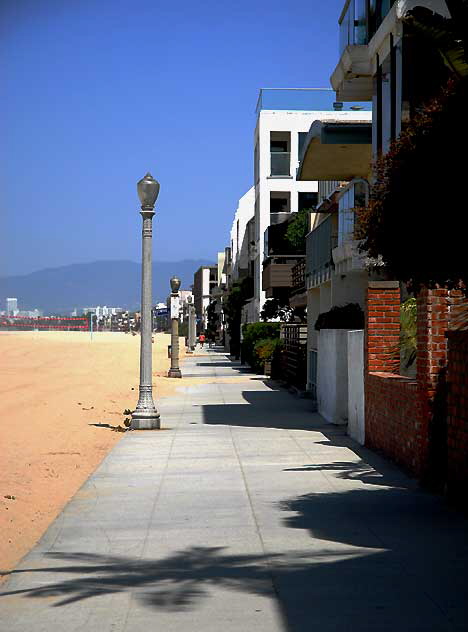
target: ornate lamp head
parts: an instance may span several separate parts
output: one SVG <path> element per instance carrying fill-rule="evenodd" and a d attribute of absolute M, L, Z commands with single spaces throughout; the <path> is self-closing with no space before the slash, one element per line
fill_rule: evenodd
<path fill-rule="evenodd" d="M 160 188 L 159 182 L 155 180 L 149 172 L 137 183 L 137 190 L 138 194 L 141 204 L 142 208 L 154 208 L 155 202 L 158 196 Z"/>
<path fill-rule="evenodd" d="M 172 292 L 173 293 L 177 293 L 179 290 L 181 283 L 180 279 L 176 276 L 173 276 L 170 280 L 170 284 Z"/>

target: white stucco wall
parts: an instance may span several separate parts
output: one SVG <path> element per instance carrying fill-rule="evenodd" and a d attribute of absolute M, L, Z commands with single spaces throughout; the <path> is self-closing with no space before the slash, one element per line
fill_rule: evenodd
<path fill-rule="evenodd" d="M 348 331 L 347 337 L 348 341 L 348 352 L 347 356 L 348 366 L 348 434 L 362 445 L 365 443 L 365 423 L 364 400 L 364 330 L 355 330 L 353 331 Z"/>
<path fill-rule="evenodd" d="M 251 187 L 239 200 L 237 209 L 234 218 L 230 234 L 230 243 L 232 250 L 232 277 L 235 281 L 239 276 L 239 268 L 248 269 L 248 252 L 246 248 L 245 238 L 247 224 L 254 215 L 255 193 L 255 187 Z"/>
<path fill-rule="evenodd" d="M 348 338 L 348 329 L 323 329 L 319 332 L 318 339 L 317 382 L 317 396 L 318 412 L 329 422 L 335 424 L 346 424 L 348 416 L 348 354 L 347 350 Z"/>

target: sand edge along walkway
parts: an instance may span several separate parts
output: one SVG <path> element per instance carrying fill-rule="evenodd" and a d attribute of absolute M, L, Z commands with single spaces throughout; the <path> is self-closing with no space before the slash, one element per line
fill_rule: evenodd
<path fill-rule="evenodd" d="M 1 572 L 14 568 L 20 559 L 31 549 L 60 511 L 101 462 L 123 434 L 95 424 L 123 425 L 125 408 L 134 409 L 138 398 L 139 358 L 139 337 L 121 333 L 95 333 L 91 342 L 89 333 L 78 332 L 0 332 L 0 388 L 2 407 L 0 430 L 0 532 L 0 582 L 3 577 Z M 166 350 L 171 338 L 168 334 L 156 334 L 153 349 L 153 370 L 156 398 L 172 395 L 181 381 L 165 377 L 169 364 Z"/>

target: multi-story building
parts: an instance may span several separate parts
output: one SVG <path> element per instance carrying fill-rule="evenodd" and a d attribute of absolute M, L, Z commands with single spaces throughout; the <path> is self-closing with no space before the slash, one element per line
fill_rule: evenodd
<path fill-rule="evenodd" d="M 421 104 L 435 88 L 426 69 L 431 65 L 441 64 L 440 56 L 430 39 L 415 38 L 406 21 L 407 16 L 416 6 L 450 18 L 450 13 L 444 0 L 420 0 L 416 2 L 407 0 L 346 0 L 339 19 L 340 38 L 339 61 L 331 77 L 331 83 L 340 101 L 373 101 L 373 150 L 375 156 L 386 153 L 392 140 L 396 138 Z"/>
<path fill-rule="evenodd" d="M 274 253 L 274 260 L 269 261 L 269 253 L 265 248 L 265 233 L 269 227 L 287 221 L 292 213 L 317 206 L 318 182 L 295 179 L 300 156 L 312 122 L 316 120 L 334 120 L 338 118 L 344 121 L 360 119 L 360 110 L 367 106 L 359 104 L 343 109 L 343 103 L 336 103 L 333 90 L 269 90 L 261 89 L 257 105 L 257 121 L 254 137 L 254 176 L 255 194 L 254 211 L 255 233 L 254 240 L 255 248 L 253 260 L 254 295 L 248 307 L 251 319 L 258 320 L 265 298 L 275 296 L 276 288 L 290 287 L 292 266 L 296 263 L 289 254 Z M 276 270 L 268 266 L 279 266 Z M 269 268 L 264 275 L 265 268 Z"/>
<path fill-rule="evenodd" d="M 240 198 L 231 229 L 230 236 L 231 262 L 231 276 L 233 282 L 239 281 L 248 276 L 253 276 L 253 272 L 250 259 L 249 254 L 254 244 L 253 224 L 255 209 L 255 187 L 252 187 Z M 251 221 L 251 230 L 247 229 Z"/>
<path fill-rule="evenodd" d="M 18 302 L 17 298 L 7 298 L 6 301 L 6 308 L 7 316 L 14 316 L 17 314 L 18 310 Z"/>
<path fill-rule="evenodd" d="M 218 284 L 218 265 L 202 266 L 195 272 L 194 276 L 193 293 L 194 303 L 197 319 L 197 328 L 199 331 L 207 329 L 207 309 L 213 296 L 213 292 Z"/>

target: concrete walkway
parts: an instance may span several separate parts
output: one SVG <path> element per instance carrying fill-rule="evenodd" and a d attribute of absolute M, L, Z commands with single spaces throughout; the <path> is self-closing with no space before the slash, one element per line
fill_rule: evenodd
<path fill-rule="evenodd" d="M 218 350 L 186 358 L 183 374 L 213 378 L 211 383 L 185 387 L 181 379 L 179 395 L 159 401 L 164 431 L 131 432 L 124 436 L 2 588 L 0 599 L 0 631 L 5 632 L 149 632 L 274 632 L 286 630 L 297 632 L 387 632 L 468 630 L 468 521 L 447 507 L 442 499 L 422 492 L 393 466 L 359 446 L 311 411 L 309 401 L 296 398 L 263 378 L 250 374 Z"/>

